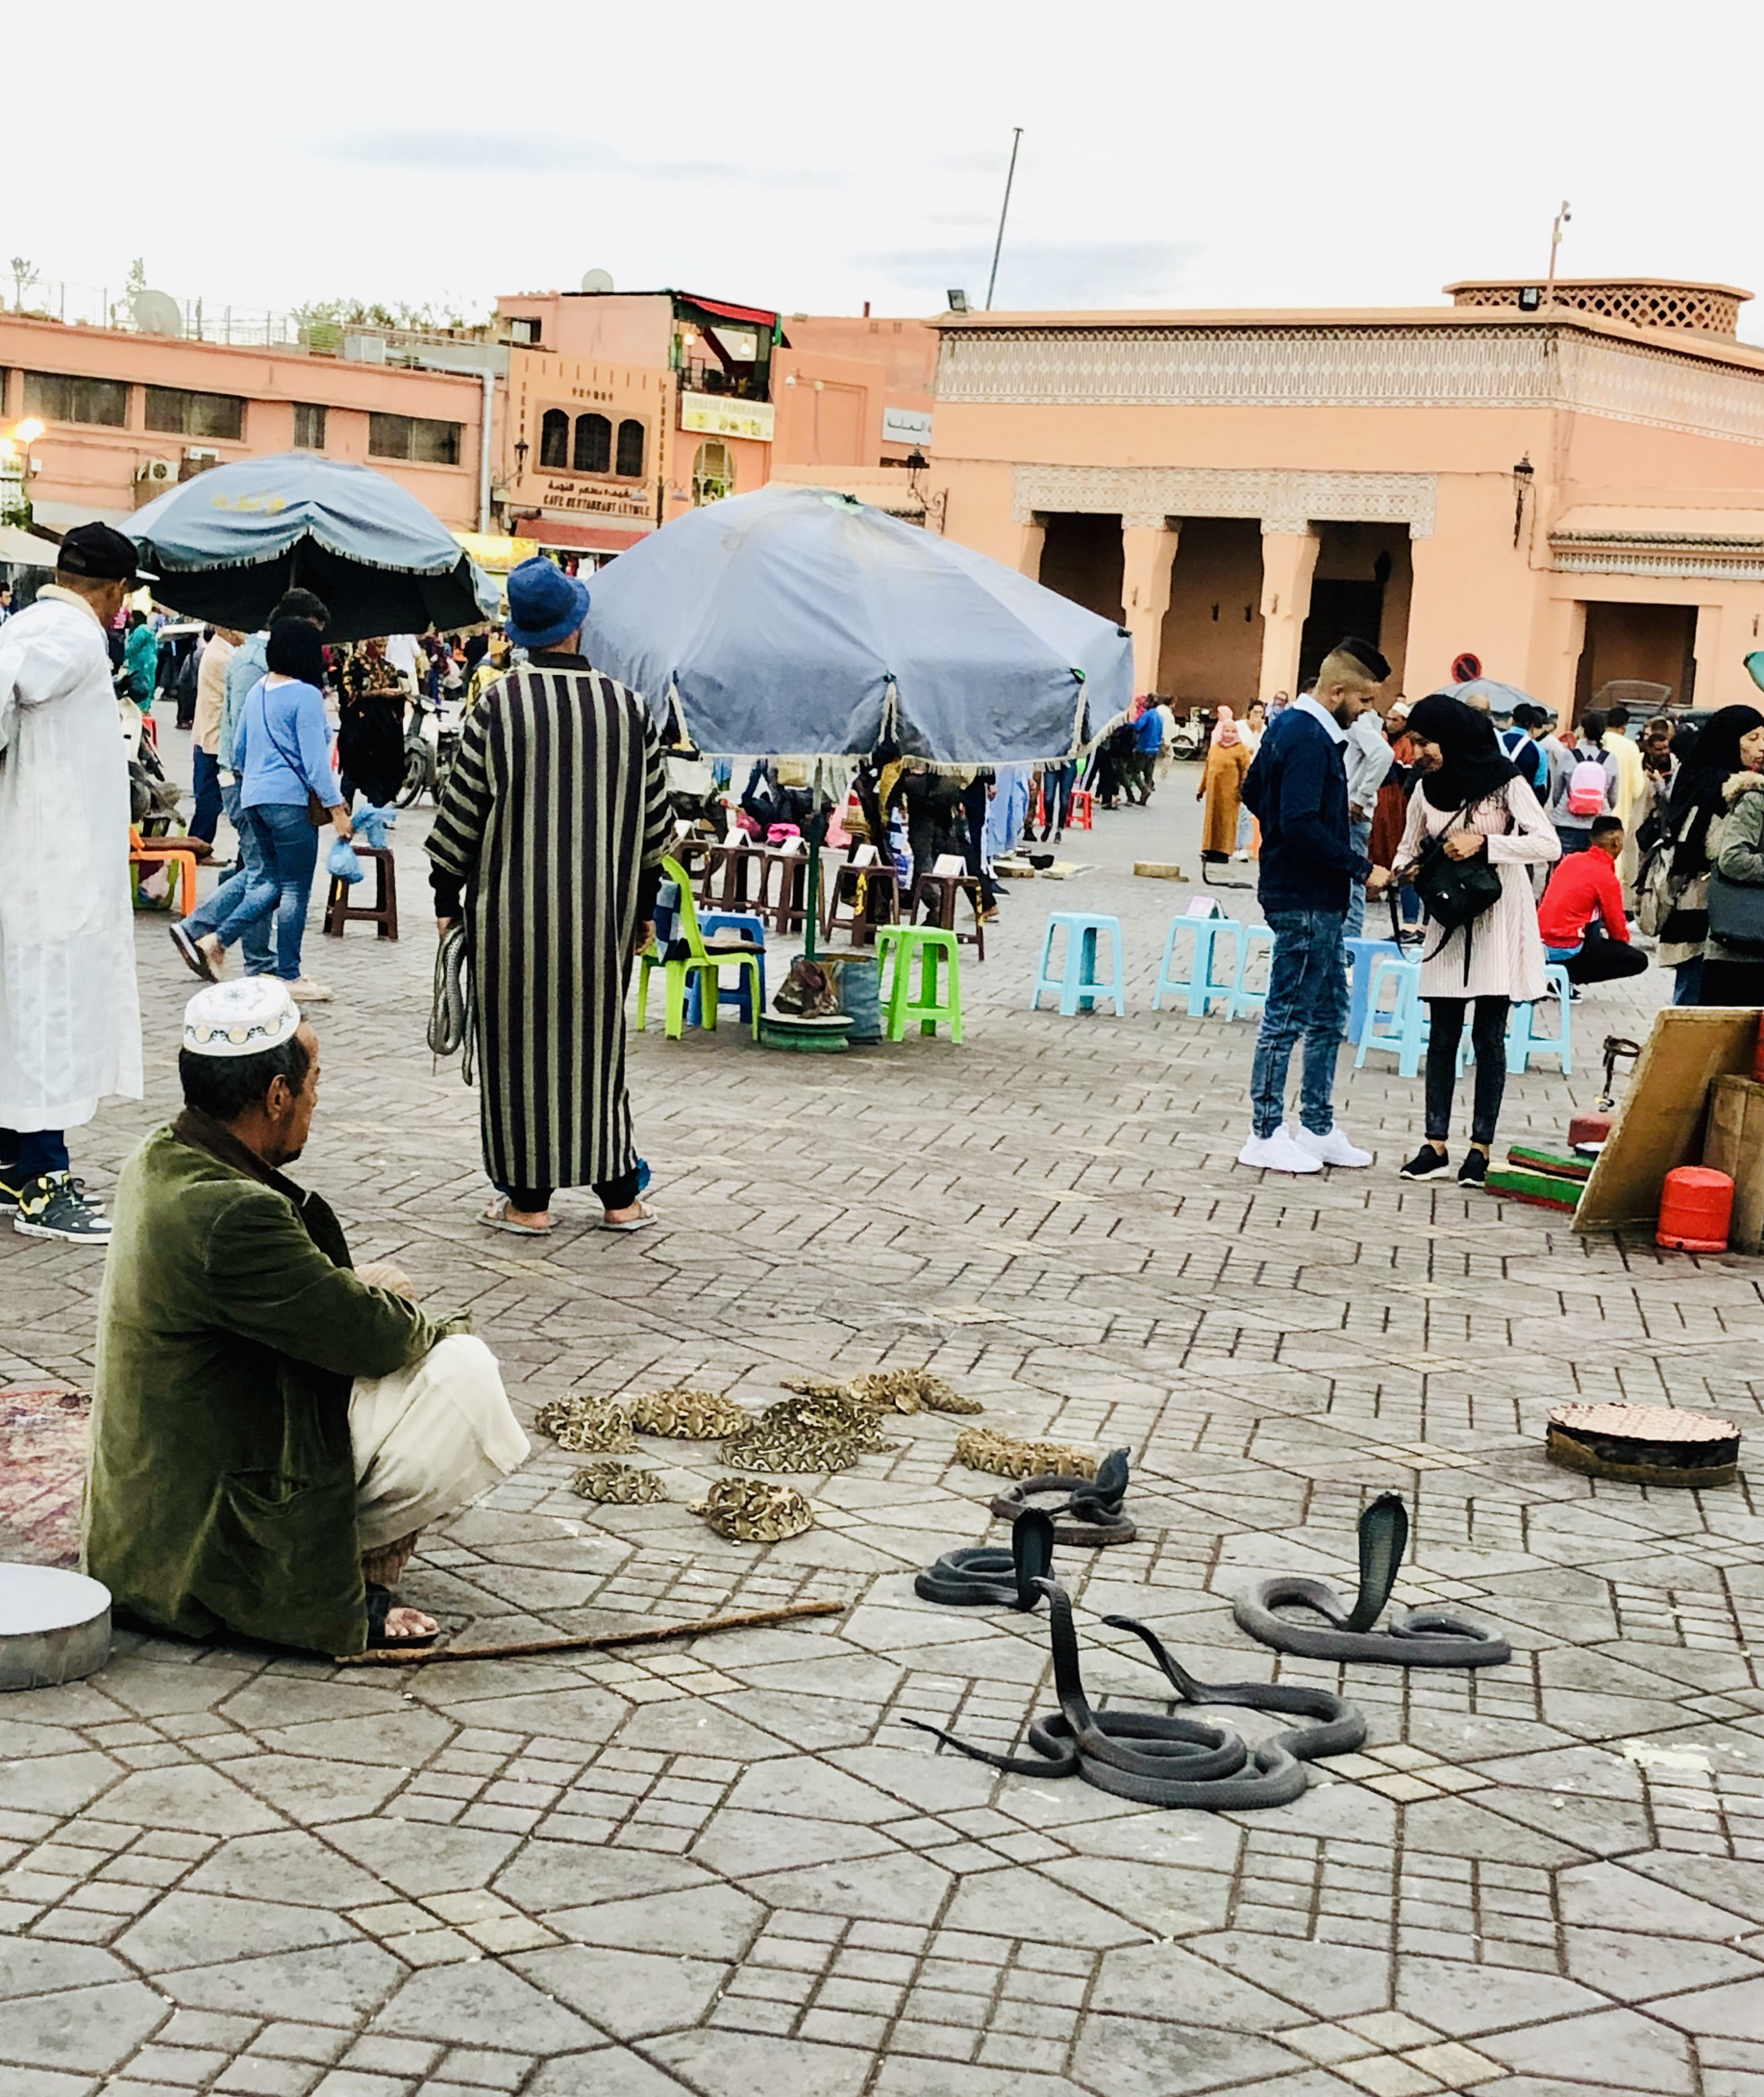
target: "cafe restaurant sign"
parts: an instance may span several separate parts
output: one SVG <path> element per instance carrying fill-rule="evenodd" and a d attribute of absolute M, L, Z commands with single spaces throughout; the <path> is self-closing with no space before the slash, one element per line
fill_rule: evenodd
<path fill-rule="evenodd" d="M 775 408 L 771 403 L 733 399 L 683 391 L 680 397 L 680 428 L 683 432 L 718 437 L 732 437 L 770 442 L 774 437 Z"/>
<path fill-rule="evenodd" d="M 649 498 L 643 493 L 634 493 L 628 488 L 603 487 L 572 481 L 560 481 L 547 478 L 543 484 L 542 501 L 546 512 L 593 514 L 647 520 L 650 513 Z"/>

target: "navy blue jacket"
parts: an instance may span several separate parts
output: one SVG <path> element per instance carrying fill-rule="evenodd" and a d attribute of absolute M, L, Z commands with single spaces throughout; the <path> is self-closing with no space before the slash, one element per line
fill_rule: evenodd
<path fill-rule="evenodd" d="M 1276 715 L 1267 729 L 1245 782 L 1242 798 L 1261 826 L 1258 897 L 1263 912 L 1293 911 L 1346 913 L 1353 881 L 1366 879 L 1371 863 L 1355 850 L 1351 837 L 1344 751 L 1308 711 L 1291 706 Z"/>

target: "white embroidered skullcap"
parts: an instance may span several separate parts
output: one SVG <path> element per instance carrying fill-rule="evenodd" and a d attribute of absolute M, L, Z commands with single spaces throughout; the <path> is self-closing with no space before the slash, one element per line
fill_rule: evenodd
<path fill-rule="evenodd" d="M 241 1057 L 266 1052 L 288 1040 L 301 1025 L 301 1015 L 285 984 L 275 977 L 256 976 L 206 987 L 190 998 L 186 1009 L 182 1045 L 194 1054 L 216 1057 Z"/>

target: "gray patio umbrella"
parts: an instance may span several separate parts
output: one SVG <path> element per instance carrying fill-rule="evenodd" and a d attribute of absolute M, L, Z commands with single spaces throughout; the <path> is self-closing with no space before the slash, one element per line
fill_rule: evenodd
<path fill-rule="evenodd" d="M 283 591 L 294 586 L 311 589 L 330 609 L 328 638 L 340 641 L 472 625 L 495 616 L 499 592 L 436 517 L 397 483 L 371 469 L 305 452 L 233 462 L 184 482 L 138 512 L 125 528 L 158 579 L 155 599 L 190 616 L 248 632 L 261 628 Z"/>
<path fill-rule="evenodd" d="M 830 489 L 777 485 L 695 511 L 644 538 L 593 578 L 584 640 L 595 666 L 644 694 L 660 724 L 676 708 L 696 746 L 712 755 L 802 758 L 866 753 L 891 737 L 908 754 L 947 765 L 1030 762 L 1074 755 L 1131 703 L 1132 651 L 1127 631 L 985 556 Z"/>

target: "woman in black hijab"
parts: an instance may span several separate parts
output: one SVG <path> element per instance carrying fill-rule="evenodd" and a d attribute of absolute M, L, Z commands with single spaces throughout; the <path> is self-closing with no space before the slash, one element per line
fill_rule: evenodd
<path fill-rule="evenodd" d="M 1658 929 L 1657 963 L 1675 970 L 1675 1005 L 1696 1005 L 1700 999 L 1707 925 L 1707 891 L 1711 863 L 1707 844 L 1711 822 L 1725 812 L 1724 790 L 1729 778 L 1745 769 L 1740 747 L 1742 738 L 1764 725 L 1764 711 L 1745 703 L 1721 709 L 1706 721 L 1688 756 L 1683 756 L 1664 814 L 1664 835 L 1669 841 L 1670 860 L 1664 877 L 1671 908 Z M 1644 876 L 1644 902 L 1652 881 Z M 1675 740 L 1675 752 L 1682 753 L 1682 742 Z"/>
<path fill-rule="evenodd" d="M 1405 723 L 1419 775 L 1397 861 L 1396 879 L 1411 876 L 1426 845 L 1438 838 L 1447 856 L 1456 861 L 1484 856 L 1500 874 L 1502 893 L 1478 918 L 1447 934 L 1434 926 L 1421 962 L 1420 994 L 1429 1007 L 1430 1027 L 1426 1070 L 1426 1140 L 1400 1176 L 1412 1180 L 1445 1179 L 1452 1171 L 1447 1147 L 1455 1086 L 1457 1054 L 1467 1011 L 1472 1006 L 1476 1080 L 1470 1145 L 1455 1176 L 1461 1185 L 1483 1185 L 1505 1081 L 1505 1032 L 1511 1004 L 1533 1002 L 1545 994 L 1544 955 L 1529 877 L 1530 866 L 1558 860 L 1561 841 L 1529 784 L 1501 750 L 1490 719 L 1448 693 L 1437 692 L 1418 701 Z M 1375 867 L 1367 889 L 1379 892 L 1393 877 Z"/>

